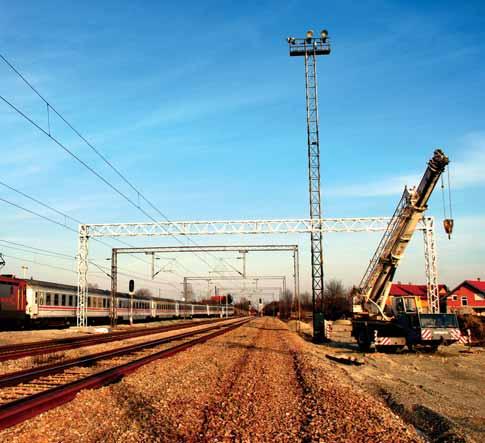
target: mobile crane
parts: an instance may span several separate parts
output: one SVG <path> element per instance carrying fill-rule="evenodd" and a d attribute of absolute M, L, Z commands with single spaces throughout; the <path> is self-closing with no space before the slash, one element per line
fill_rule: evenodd
<path fill-rule="evenodd" d="M 427 207 L 427 203 L 439 179 L 450 161 L 441 149 L 436 149 L 418 186 L 410 189 L 406 187 L 399 203 L 361 281 L 355 297 L 352 324 L 352 333 L 362 350 L 369 350 L 372 344 L 378 349 L 384 349 L 393 351 L 407 347 L 422 346 L 433 352 L 441 344 L 450 344 L 459 340 L 461 334 L 455 314 L 421 313 L 416 297 L 408 296 L 388 298 L 395 273 L 418 223 Z M 451 233 L 450 220 L 445 225 Z"/>

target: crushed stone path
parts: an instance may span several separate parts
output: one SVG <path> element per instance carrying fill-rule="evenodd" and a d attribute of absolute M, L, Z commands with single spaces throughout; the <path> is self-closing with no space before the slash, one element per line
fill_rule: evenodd
<path fill-rule="evenodd" d="M 385 405 L 350 382 L 343 373 L 316 355 L 314 346 L 288 330 L 284 322 L 271 318 L 259 318 L 231 332 L 169 358 L 145 366 L 116 384 L 95 390 L 80 392 L 73 401 L 0 433 L 0 442 L 259 442 L 390 442 L 394 443 L 423 442 L 413 428 L 407 425 Z"/>

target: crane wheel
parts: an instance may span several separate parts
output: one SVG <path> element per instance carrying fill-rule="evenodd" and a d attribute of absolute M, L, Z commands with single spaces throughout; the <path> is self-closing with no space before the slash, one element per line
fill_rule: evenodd
<path fill-rule="evenodd" d="M 357 339 L 358 346 L 359 350 L 363 352 L 367 352 L 370 350 L 371 346 L 371 342 L 368 338 L 366 333 L 363 331 L 361 331 L 358 336 Z"/>

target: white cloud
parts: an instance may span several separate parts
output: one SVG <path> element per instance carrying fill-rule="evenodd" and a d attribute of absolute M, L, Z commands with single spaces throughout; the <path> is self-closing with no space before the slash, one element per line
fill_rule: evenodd
<path fill-rule="evenodd" d="M 456 159 L 451 158 L 450 169 L 450 177 L 451 185 L 453 189 L 461 189 L 475 186 L 476 187 L 485 185 L 485 175 L 483 171 L 483 166 L 485 163 L 485 133 L 472 133 L 463 138 L 463 145 L 465 148 L 462 155 L 458 155 Z M 413 186 L 418 184 L 422 176 L 420 173 L 410 174 L 395 176 L 389 176 L 385 178 L 365 183 L 354 184 L 346 186 L 330 187 L 326 188 L 325 192 L 327 195 L 343 197 L 376 197 L 402 194 L 405 185 Z"/>

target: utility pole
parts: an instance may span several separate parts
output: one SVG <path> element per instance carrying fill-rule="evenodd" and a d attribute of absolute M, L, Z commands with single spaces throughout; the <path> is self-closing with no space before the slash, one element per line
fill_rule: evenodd
<path fill-rule="evenodd" d="M 322 30 L 318 38 L 314 37 L 313 30 L 308 30 L 304 39 L 291 37 L 287 38 L 290 56 L 303 56 L 305 65 L 307 135 L 309 180 L 310 218 L 312 222 L 311 241 L 312 293 L 313 325 L 313 335 L 314 341 L 322 341 L 324 337 L 323 330 L 323 318 L 322 309 L 324 285 L 322 228 L 321 219 L 322 218 L 320 184 L 320 156 L 319 133 L 318 96 L 317 71 L 316 62 L 318 55 L 330 55 L 330 45 L 328 41 L 328 34 L 327 30 Z"/>

